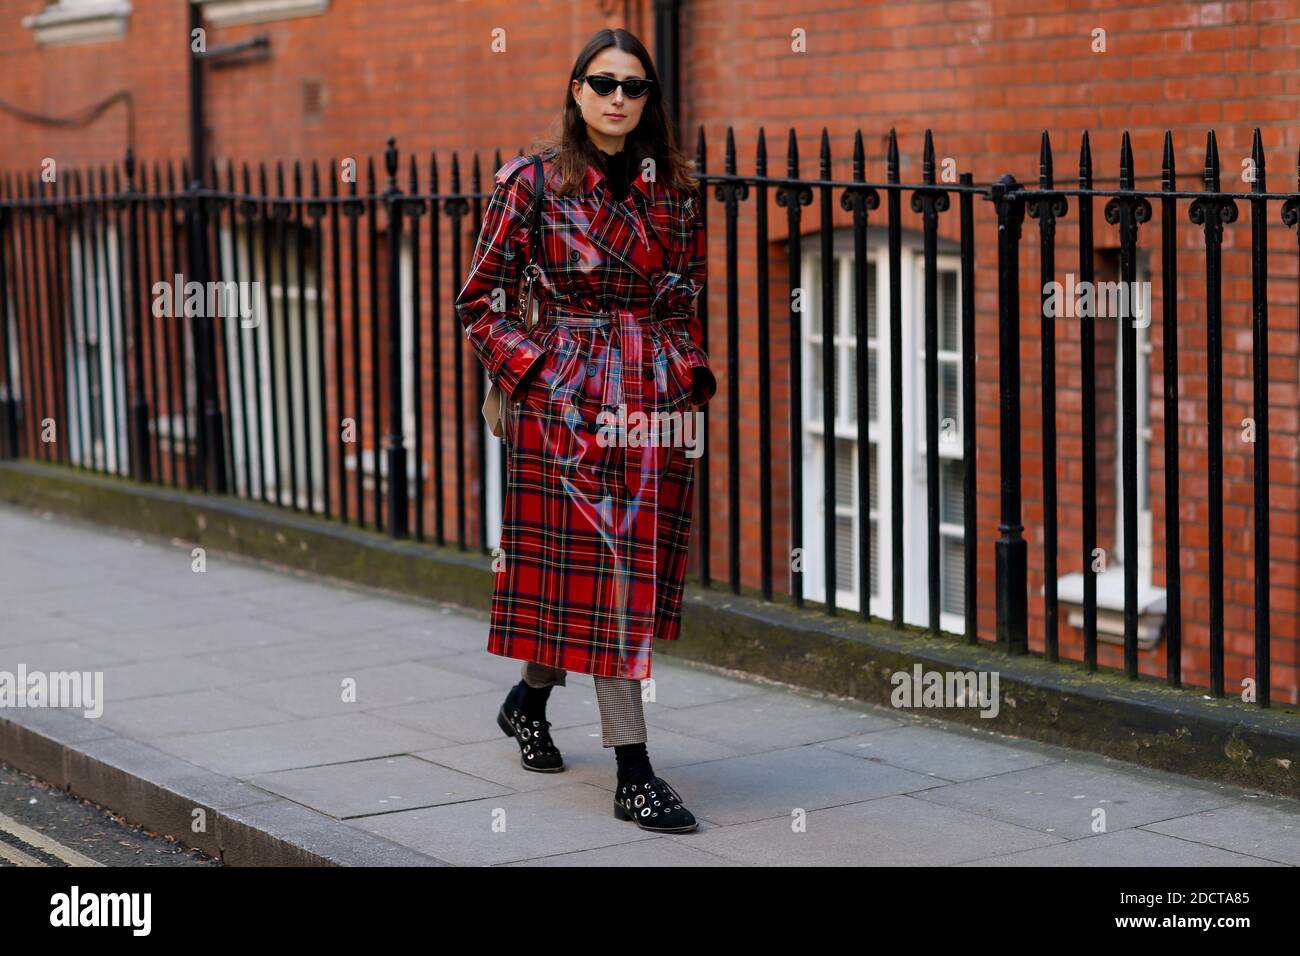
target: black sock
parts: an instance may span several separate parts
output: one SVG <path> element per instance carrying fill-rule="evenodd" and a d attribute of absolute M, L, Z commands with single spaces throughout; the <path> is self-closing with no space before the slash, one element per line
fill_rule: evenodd
<path fill-rule="evenodd" d="M 625 783 L 638 782 L 649 780 L 653 773 L 645 742 L 635 744 L 619 745 L 614 747 L 617 765 L 617 779 L 620 786 Z"/>
<path fill-rule="evenodd" d="M 516 687 L 516 694 L 515 698 L 521 711 L 528 716 L 529 720 L 545 720 L 545 709 L 552 687 L 534 688 L 525 683 L 522 679 Z"/>

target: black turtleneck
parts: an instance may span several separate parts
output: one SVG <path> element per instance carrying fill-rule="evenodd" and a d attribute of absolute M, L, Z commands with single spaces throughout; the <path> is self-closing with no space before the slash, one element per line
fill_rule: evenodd
<path fill-rule="evenodd" d="M 627 197 L 630 186 L 629 167 L 629 157 L 626 149 L 622 149 L 612 154 L 608 154 L 598 148 L 597 152 L 601 161 L 607 187 L 616 201 L 621 201 Z"/>

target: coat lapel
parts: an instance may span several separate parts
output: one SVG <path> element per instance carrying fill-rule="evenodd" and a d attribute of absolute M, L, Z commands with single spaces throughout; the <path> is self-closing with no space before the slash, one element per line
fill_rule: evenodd
<path fill-rule="evenodd" d="M 638 171 L 631 181 L 632 200 L 644 214 L 641 218 L 623 203 L 614 202 L 603 185 L 604 173 L 597 167 L 588 165 L 584 182 L 584 193 L 593 201 L 599 192 L 599 204 L 589 224 L 588 238 L 608 254 L 619 260 L 655 287 L 657 281 L 645 269 L 636 254 L 635 244 L 658 240 L 667 251 L 668 271 L 679 274 L 686 251 L 687 239 L 674 224 L 681 214 L 671 192 L 656 181 L 646 182 Z M 644 220 L 648 220 L 651 234 L 645 234 Z"/>

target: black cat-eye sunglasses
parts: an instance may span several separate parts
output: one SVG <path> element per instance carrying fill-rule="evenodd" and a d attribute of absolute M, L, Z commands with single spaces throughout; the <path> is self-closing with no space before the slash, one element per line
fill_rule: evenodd
<path fill-rule="evenodd" d="M 611 94 L 617 86 L 621 86 L 629 98 L 641 98 L 648 93 L 654 81 L 647 78 L 635 77 L 620 80 L 600 74 L 589 74 L 579 78 L 587 83 L 596 94 L 603 97 Z"/>

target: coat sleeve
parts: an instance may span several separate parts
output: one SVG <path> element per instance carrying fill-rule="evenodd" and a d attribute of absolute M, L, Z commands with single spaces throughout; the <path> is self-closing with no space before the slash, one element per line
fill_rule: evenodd
<path fill-rule="evenodd" d="M 703 292 L 707 271 L 707 236 L 704 228 L 699 191 L 693 191 L 683 204 L 691 232 L 690 253 L 684 275 L 668 298 L 665 320 L 676 345 L 688 363 L 701 405 L 708 402 L 717 391 L 717 383 L 703 345 L 703 330 L 697 309 L 698 299 Z"/>
<path fill-rule="evenodd" d="M 533 194 L 531 158 L 519 155 L 501 167 L 494 177 L 495 185 L 471 259 L 468 277 L 456 298 L 455 307 L 465 334 L 491 379 L 512 399 L 545 356 L 545 351 L 529 335 L 515 310 L 515 295 L 521 268 L 528 261 L 530 240 L 527 217 Z M 516 174 L 527 165 L 525 173 Z"/>

